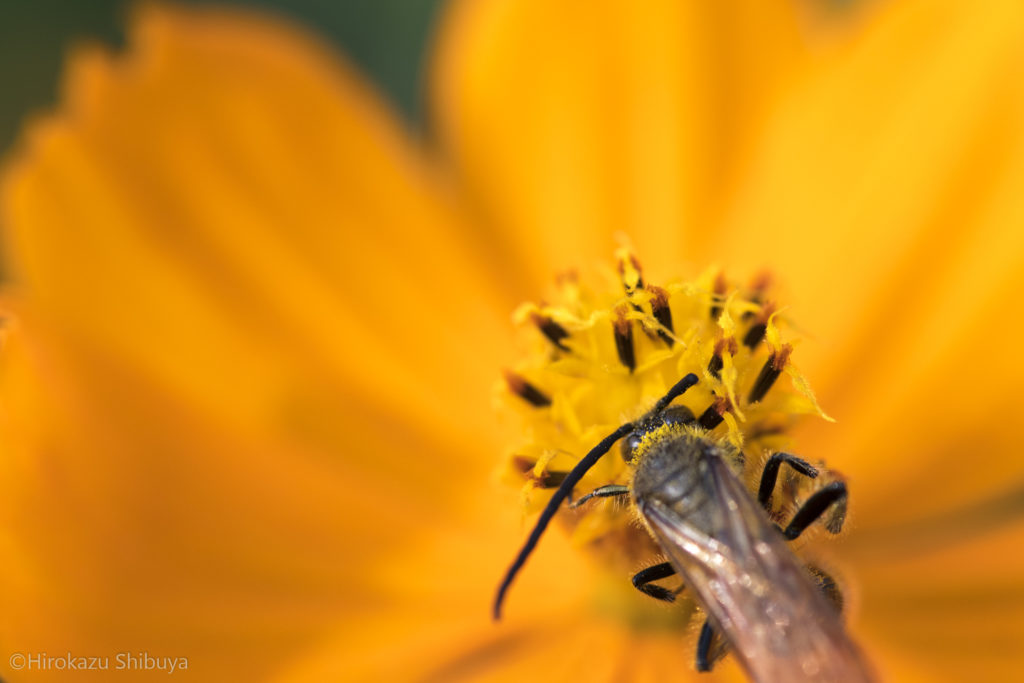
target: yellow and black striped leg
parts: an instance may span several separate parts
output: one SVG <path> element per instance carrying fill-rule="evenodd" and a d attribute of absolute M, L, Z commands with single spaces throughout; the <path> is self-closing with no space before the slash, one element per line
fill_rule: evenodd
<path fill-rule="evenodd" d="M 592 498 L 617 497 L 625 496 L 629 494 L 629 488 L 626 486 L 613 484 L 599 487 L 593 491 L 585 495 L 578 500 L 570 504 L 569 508 L 577 508 Z"/>

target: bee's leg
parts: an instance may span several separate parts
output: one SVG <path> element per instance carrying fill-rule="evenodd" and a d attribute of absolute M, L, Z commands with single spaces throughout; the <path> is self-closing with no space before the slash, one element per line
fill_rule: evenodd
<path fill-rule="evenodd" d="M 776 484 L 780 466 L 784 462 L 801 474 L 813 479 L 818 476 L 818 470 L 807 462 L 797 456 L 787 453 L 779 452 L 773 454 L 768 460 L 763 469 L 758 492 L 758 501 L 765 509 L 769 509 L 772 494 Z"/>
<path fill-rule="evenodd" d="M 651 583 L 675 575 L 676 571 L 670 562 L 664 562 L 644 569 L 636 573 L 632 579 L 634 587 L 649 596 L 665 602 L 674 602 L 677 592 Z"/>
<path fill-rule="evenodd" d="M 578 500 L 570 504 L 569 508 L 576 508 L 592 498 L 613 497 L 623 496 L 629 494 L 629 487 L 622 485 L 605 485 L 598 488 L 582 497 Z"/>
<path fill-rule="evenodd" d="M 728 644 L 712 626 L 709 620 L 705 620 L 699 636 L 696 655 L 696 667 L 699 672 L 710 672 L 715 663 L 726 655 L 728 648 Z"/>
<path fill-rule="evenodd" d="M 833 509 L 825 525 L 829 532 L 835 534 L 841 530 L 846 511 L 847 491 L 845 483 L 841 481 L 834 481 L 814 493 L 796 513 L 791 521 L 784 531 L 784 536 L 789 540 L 795 539 L 809 526 L 820 518 L 829 508 Z"/>
<path fill-rule="evenodd" d="M 819 567 L 808 564 L 806 568 L 818 586 L 820 590 L 834 607 L 838 614 L 842 612 L 844 600 L 841 591 L 833 578 L 826 572 Z"/>

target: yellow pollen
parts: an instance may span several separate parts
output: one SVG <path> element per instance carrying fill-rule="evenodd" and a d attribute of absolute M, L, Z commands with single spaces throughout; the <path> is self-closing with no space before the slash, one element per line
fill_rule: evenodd
<path fill-rule="evenodd" d="M 661 441 L 667 437 L 682 436 L 693 431 L 693 428 L 673 423 L 666 423 L 656 428 L 646 431 L 634 449 L 634 461 L 637 462 L 645 456 L 652 445 Z"/>

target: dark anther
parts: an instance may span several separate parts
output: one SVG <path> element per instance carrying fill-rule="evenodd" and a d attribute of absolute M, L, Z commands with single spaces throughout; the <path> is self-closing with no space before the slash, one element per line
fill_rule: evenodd
<path fill-rule="evenodd" d="M 771 316 L 775 311 L 775 306 L 771 302 L 764 304 L 751 326 L 743 340 L 744 345 L 752 350 L 756 348 L 764 338 L 767 330 L 767 325 Z"/>
<path fill-rule="evenodd" d="M 751 441 L 770 436 L 775 436 L 784 434 L 788 431 L 789 426 L 783 423 L 774 421 L 770 419 L 769 419 L 748 424 L 746 431 L 746 438 Z"/>
<path fill-rule="evenodd" d="M 720 379 L 720 372 L 724 365 L 724 353 L 728 353 L 734 357 L 738 351 L 738 345 L 732 336 L 727 338 L 721 338 L 716 341 L 713 355 L 708 364 L 708 371 L 715 377 Z"/>
<path fill-rule="evenodd" d="M 620 256 L 617 268 L 625 293 L 630 300 L 630 308 L 642 316 L 646 315 L 643 308 L 633 300 L 633 295 L 639 290 L 645 288 L 641 266 L 636 256 L 631 253 L 626 253 Z M 656 330 L 645 324 L 642 329 L 652 341 L 656 335 L 671 347 L 672 339 L 661 330 Z M 620 360 L 633 370 L 634 366 L 626 361 L 623 357 L 622 347 L 619 345 L 619 352 Z"/>
<path fill-rule="evenodd" d="M 521 455 L 516 455 L 512 457 L 512 462 L 515 469 L 525 475 L 528 475 L 535 465 L 535 461 Z"/>
<path fill-rule="evenodd" d="M 713 429 L 722 423 L 724 414 L 729 410 L 729 403 L 726 398 L 720 397 L 715 400 L 704 412 L 698 419 L 698 424 L 705 429 L 709 431 Z"/>
<path fill-rule="evenodd" d="M 750 285 L 751 293 L 749 300 L 753 303 L 759 305 L 765 300 L 765 294 L 771 285 L 772 279 L 772 274 L 768 271 L 762 271 L 755 276 Z M 744 321 L 748 320 L 754 316 L 753 312 L 747 310 L 741 317 Z"/>
<path fill-rule="evenodd" d="M 644 284 L 641 265 L 634 254 L 629 253 L 628 256 L 620 259 L 618 265 L 618 271 L 627 295 L 631 295 L 635 290 L 644 288 Z"/>
<path fill-rule="evenodd" d="M 571 350 L 561 341 L 570 336 L 568 331 L 550 317 L 535 312 L 530 315 L 532 321 L 549 341 L 558 348 L 564 351 Z"/>
<path fill-rule="evenodd" d="M 651 295 L 651 299 L 650 303 L 653 316 L 663 329 L 658 330 L 659 337 L 671 348 L 674 344 L 674 340 L 671 335 L 674 331 L 671 310 L 669 304 L 667 291 L 662 288 L 649 284 L 646 288 Z"/>
<path fill-rule="evenodd" d="M 616 346 L 617 351 L 620 362 L 628 368 L 630 372 L 634 371 L 636 362 L 634 349 L 632 327 L 626 316 L 626 311 L 624 307 L 619 307 L 616 311 L 616 318 L 613 322 L 613 326 Z"/>
<path fill-rule="evenodd" d="M 716 277 L 713 286 L 713 303 L 710 309 L 710 316 L 713 321 L 717 321 L 722 311 L 722 306 L 720 305 L 724 300 L 727 289 L 727 282 L 723 273 L 719 272 Z"/>
<path fill-rule="evenodd" d="M 547 489 L 558 488 L 568 475 L 568 472 L 545 471 L 536 477 L 531 477 L 538 488 Z"/>
<path fill-rule="evenodd" d="M 709 431 L 718 426 L 723 420 L 722 414 L 716 411 L 713 406 L 709 406 L 697 421 L 704 428 Z"/>
<path fill-rule="evenodd" d="M 748 397 L 748 403 L 752 404 L 761 401 L 779 376 L 787 364 L 792 348 L 789 344 L 784 344 L 780 350 L 772 353 L 761 370 L 753 385 Z"/>
<path fill-rule="evenodd" d="M 579 273 L 574 269 L 567 269 L 556 274 L 555 281 L 557 286 L 561 288 L 574 287 L 579 284 Z"/>
<path fill-rule="evenodd" d="M 724 363 L 722 356 L 716 352 L 710 360 L 707 368 L 709 373 L 717 379 L 720 379 L 720 373 L 723 367 Z"/>
<path fill-rule="evenodd" d="M 758 344 L 762 341 L 766 333 L 767 327 L 766 323 L 755 323 L 748 331 L 744 338 L 744 345 L 751 349 L 756 348 Z"/>
<path fill-rule="evenodd" d="M 534 386 L 528 382 L 521 376 L 510 371 L 505 371 L 504 376 L 507 385 L 512 393 L 517 395 L 535 407 L 545 407 L 551 405 L 551 399 Z"/>

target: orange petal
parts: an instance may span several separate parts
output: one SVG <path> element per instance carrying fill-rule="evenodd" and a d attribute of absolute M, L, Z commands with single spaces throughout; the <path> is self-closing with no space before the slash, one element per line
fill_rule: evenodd
<path fill-rule="evenodd" d="M 496 492 L 478 482 L 457 481 L 471 487 L 471 503 L 460 517 L 430 528 L 444 532 L 418 534 L 397 554 L 373 568 L 368 579 L 387 600 L 355 606 L 339 616 L 337 627 L 314 645 L 290 667 L 284 680 L 411 680 L 509 679 L 525 667 L 547 668 L 563 650 L 563 636 L 576 632 L 583 638 L 594 630 L 587 625 L 586 595 L 592 581 L 593 567 L 558 529 L 548 535 L 515 585 L 501 623 L 491 622 L 490 607 L 497 584 L 526 532 L 511 492 Z M 617 623 L 611 629 L 621 634 Z"/>
<path fill-rule="evenodd" d="M 866 636 L 883 651 L 898 647 L 900 659 L 914 662 L 915 670 L 929 675 L 931 680 L 1012 680 L 1024 663 L 1024 653 L 1019 645 L 1024 641 L 1024 555 L 1019 551 L 1024 537 L 1024 523 L 1019 522 L 996 533 L 988 533 L 956 543 L 945 543 L 922 551 L 914 538 L 906 538 L 902 544 L 866 545 L 859 547 L 859 579 L 871 589 L 863 591 L 859 622 Z M 904 680 L 888 670 L 894 680 Z"/>
<path fill-rule="evenodd" d="M 522 536 L 515 505 L 484 487 L 470 469 L 446 471 L 442 464 L 455 443 L 436 444 L 409 428 L 397 429 L 386 414 L 358 411 L 358 396 L 332 395 L 352 438 L 340 445 L 300 429 L 271 437 L 234 427 L 177 397 L 109 351 L 82 343 L 22 308 L 6 338 L 0 382 L 0 433 L 4 434 L 5 456 L 0 462 L 0 546 L 6 559 L 0 578 L 0 603 L 6 616 L 0 634 L 15 652 L 181 652 L 203 676 L 214 681 L 245 674 L 257 677 L 299 658 L 342 622 L 392 606 L 435 604 L 431 617 L 446 609 L 485 620 L 494 583 Z M 536 579 L 560 578 L 559 594 L 569 596 L 576 577 L 559 573 L 541 563 Z M 446 528 L 442 543 L 421 532 Z M 570 548 L 554 544 L 561 568 Z"/>
<path fill-rule="evenodd" d="M 495 368 L 506 358 L 507 314 L 514 301 L 498 286 L 506 269 L 466 246 L 468 229 L 442 195 L 432 173 L 372 92 L 345 66 L 303 34 L 255 16 L 219 11 L 146 7 L 134 23 L 134 47 L 125 58 L 112 58 L 96 49 L 81 50 L 72 62 L 65 113 L 32 126 L 28 148 L 4 179 L 2 207 L 11 269 L 34 306 L 47 308 L 79 336 L 146 370 L 170 391 L 235 425 L 276 430 L 288 405 L 302 400 L 297 376 L 362 393 L 366 400 L 427 433 L 460 432 L 466 443 L 486 438 L 489 390 Z"/>
<path fill-rule="evenodd" d="M 171 395 L 103 349 L 72 342 L 30 321 L 31 342 L 16 328 L 5 341 L 0 413 L 6 455 L 0 462 L 0 542 L 5 560 L 0 578 L 0 602 L 5 614 L 0 630 L 11 651 L 113 655 L 123 651 L 186 657 L 209 680 L 242 675 L 257 676 L 289 657 L 344 611 L 369 600 L 367 565 L 395 547 L 410 525 L 439 517 L 443 501 L 421 508 L 412 496 L 404 508 L 380 505 L 379 498 L 344 461 L 297 441 L 271 440 L 235 429 Z M 429 458 L 431 452 L 420 442 L 420 452 Z"/>
<path fill-rule="evenodd" d="M 5 446 L 0 475 L 2 638 L 14 651 L 101 654 L 129 651 L 188 657 L 198 678 L 266 678 L 356 609 L 369 610 L 386 601 L 373 572 L 398 555 L 413 530 L 450 528 L 472 498 L 454 482 L 489 471 L 497 451 L 488 398 L 496 367 L 506 353 L 506 312 L 513 306 L 497 286 L 506 270 L 465 245 L 468 230 L 441 193 L 429 169 L 362 83 L 304 36 L 259 18 L 207 10 L 149 8 L 138 17 L 135 52 L 117 60 L 92 49 L 75 58 L 65 113 L 34 126 L 28 148 L 5 175 L 0 206 L 16 290 L 3 309 L 17 321 L 4 350 L 0 394 L 0 428 Z"/>
<path fill-rule="evenodd" d="M 455 3 L 442 29 L 434 81 L 438 130 L 462 182 L 499 231 L 499 241 L 543 277 L 567 267 L 608 259 L 615 230 L 634 236 L 644 257 L 657 272 L 677 271 L 680 259 L 690 259 L 690 240 L 718 210 L 723 190 L 733 176 L 768 101 L 800 63 L 806 46 L 799 31 L 798 4 L 753 2 L 705 3 L 670 0 L 637 3 L 470 0 Z"/>

